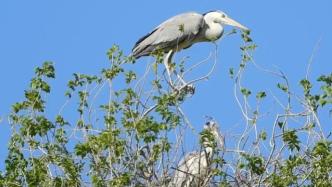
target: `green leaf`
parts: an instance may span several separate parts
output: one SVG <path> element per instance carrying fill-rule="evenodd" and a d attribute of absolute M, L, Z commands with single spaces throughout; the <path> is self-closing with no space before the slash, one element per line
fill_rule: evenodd
<path fill-rule="evenodd" d="M 229 70 L 229 74 L 231 78 L 234 78 L 234 68 L 230 68 Z"/>
<path fill-rule="evenodd" d="M 288 91 L 288 87 L 287 86 L 280 83 L 278 83 L 277 86 L 278 88 L 287 93 Z"/>
<path fill-rule="evenodd" d="M 267 133 L 264 131 L 259 134 L 259 138 L 263 140 L 266 140 L 267 136 Z"/>
<path fill-rule="evenodd" d="M 242 154 L 242 156 L 246 159 L 247 163 L 246 165 L 245 163 L 245 167 L 246 167 L 255 174 L 260 175 L 261 175 L 265 172 L 264 165 L 264 159 L 262 157 L 256 156 L 251 156 L 247 154 Z"/>
<path fill-rule="evenodd" d="M 278 121 L 277 124 L 279 128 L 283 128 L 285 124 L 284 122 Z"/>
<path fill-rule="evenodd" d="M 329 75 L 322 75 L 316 80 L 322 82 L 323 82 L 330 86 L 332 86 L 332 73 Z"/>
<path fill-rule="evenodd" d="M 37 67 L 35 70 L 35 72 L 38 77 L 42 76 L 46 76 L 48 78 L 55 78 L 55 69 L 52 62 L 48 61 L 47 61 L 43 63 L 42 67 Z"/>
<path fill-rule="evenodd" d="M 246 97 L 250 96 L 251 95 L 251 91 L 250 90 L 243 87 L 240 89 L 240 90 L 242 94 Z"/>
<path fill-rule="evenodd" d="M 257 99 L 262 99 L 266 97 L 266 93 L 263 91 L 262 92 L 258 92 L 256 96 Z"/>
<path fill-rule="evenodd" d="M 312 85 L 309 80 L 305 79 L 302 79 L 300 82 L 300 83 L 304 89 L 305 92 L 308 93 L 309 93 L 311 88 L 312 88 Z"/>
<path fill-rule="evenodd" d="M 244 42 L 249 43 L 247 42 L 251 42 L 254 41 L 250 38 L 249 34 L 250 36 L 250 31 L 245 30 L 247 31 L 243 31 L 241 35 L 241 36 L 244 41 Z"/>
<path fill-rule="evenodd" d="M 298 137 L 295 130 L 290 130 L 292 131 L 286 131 L 284 132 L 282 138 L 283 136 L 283 140 L 289 147 L 291 151 L 292 149 L 292 152 L 295 148 L 298 152 L 300 149 L 300 140 L 299 142 Z"/>
<path fill-rule="evenodd" d="M 134 80 L 136 79 L 136 74 L 132 71 L 128 71 L 130 72 L 127 72 L 125 76 L 126 76 L 126 83 L 128 84 Z"/>
<path fill-rule="evenodd" d="M 180 32 L 184 32 L 184 24 L 180 24 L 179 26 L 178 24 L 179 30 Z"/>

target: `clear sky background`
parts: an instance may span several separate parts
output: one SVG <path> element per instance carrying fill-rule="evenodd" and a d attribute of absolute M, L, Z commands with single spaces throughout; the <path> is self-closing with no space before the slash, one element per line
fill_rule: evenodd
<path fill-rule="evenodd" d="M 182 1 L 174 0 L 162 1 L 142 0 L 138 1 L 128 0 L 115 1 L 103 0 L 94 1 L 80 0 L 60 0 L 54 1 L 36 0 L 32 1 L 0 0 L 0 11 L 0 116 L 3 120 L 0 124 L 0 142 L 3 146 L 0 150 L 0 170 L 4 165 L 4 160 L 7 153 L 6 146 L 10 136 L 10 130 L 6 119 L 10 111 L 10 105 L 23 99 L 23 93 L 33 75 L 34 68 L 47 60 L 55 62 L 56 70 L 56 80 L 51 82 L 53 90 L 48 105 L 50 115 L 55 114 L 65 101 L 64 93 L 66 84 L 74 72 L 90 74 L 97 74 L 102 67 L 107 67 L 106 50 L 116 43 L 128 54 L 138 38 L 144 35 L 164 20 L 179 13 L 190 11 L 204 12 L 219 9 L 225 11 L 228 15 L 251 29 L 253 39 L 259 47 L 255 53 L 255 61 L 266 68 L 273 69 L 277 67 L 285 72 L 289 77 L 291 84 L 297 86 L 299 80 L 305 76 L 306 66 L 315 46 L 319 44 L 314 56 L 310 77 L 313 81 L 319 74 L 328 74 L 332 72 L 332 63 L 331 59 L 332 47 L 332 1 L 328 0 L 306 1 L 295 0 L 261 1 L 232 1 L 220 0 Z M 241 38 L 238 34 L 224 39 L 219 45 L 219 54 L 218 65 L 210 80 L 199 84 L 196 88 L 196 94 L 185 103 L 185 110 L 195 127 L 199 128 L 205 119 L 205 115 L 214 116 L 222 125 L 222 129 L 230 130 L 239 124 L 239 110 L 234 101 L 232 82 L 229 78 L 228 71 L 230 67 L 239 67 Z M 253 69 L 249 69 L 250 73 L 246 75 L 244 84 L 256 91 L 266 90 L 268 94 L 275 91 L 276 78 Z M 197 44 L 177 56 L 191 56 L 190 61 L 198 62 L 206 57 L 213 48 L 212 44 Z M 141 70 L 146 67 L 147 57 L 135 64 L 137 69 Z M 331 124 L 331 118 L 324 118 L 323 122 Z M 203 67 L 201 71 L 207 71 L 209 67 Z M 324 130 L 330 130 L 330 125 Z M 273 107 L 272 104 L 266 107 Z"/>

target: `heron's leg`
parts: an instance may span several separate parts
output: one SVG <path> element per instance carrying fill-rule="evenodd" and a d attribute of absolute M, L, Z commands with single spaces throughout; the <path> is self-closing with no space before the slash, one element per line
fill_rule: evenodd
<path fill-rule="evenodd" d="M 171 72 L 169 66 L 169 65 L 172 61 L 173 53 L 174 55 L 173 50 L 170 50 L 166 55 L 163 60 L 164 66 L 165 66 L 168 77 L 171 84 L 172 86 L 173 82 L 172 84 Z"/>
<path fill-rule="evenodd" d="M 187 84 L 182 78 L 179 74 L 177 74 L 175 70 L 171 70 L 169 65 L 172 63 L 172 59 L 174 54 L 174 51 L 172 50 L 170 50 L 165 56 L 163 60 L 164 65 L 166 69 L 167 75 L 168 73 L 169 82 L 170 86 L 174 89 L 177 89 L 183 87 L 185 84 L 185 90 L 190 93 L 193 94 L 194 94 L 195 89 L 193 85 L 192 84 L 188 85 Z M 174 73 L 178 78 L 182 84 L 178 85 L 179 84 L 174 85 L 172 78 L 172 73 Z"/>

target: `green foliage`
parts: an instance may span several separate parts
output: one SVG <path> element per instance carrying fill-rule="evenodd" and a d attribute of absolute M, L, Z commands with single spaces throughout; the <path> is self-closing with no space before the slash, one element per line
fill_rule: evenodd
<path fill-rule="evenodd" d="M 122 67 L 133 62 L 132 58 L 124 56 L 116 45 L 106 52 L 111 62 L 111 67 L 102 69 L 100 75 L 96 76 L 75 73 L 67 85 L 68 89 L 65 94 L 70 99 L 78 99 L 77 110 L 79 117 L 75 123 L 68 122 L 61 113 L 56 116 L 54 122 L 45 116 L 46 102 L 43 97 L 51 90 L 46 78 L 55 78 L 54 66 L 48 62 L 36 69 L 36 76 L 31 81 L 30 88 L 24 92 L 26 100 L 13 105 L 13 111 L 11 119 L 14 131 L 11 140 L 10 152 L 6 164 L 6 171 L 0 184 L 20 184 L 49 186 L 63 184 L 74 186 L 80 186 L 87 176 L 94 186 L 123 186 L 133 184 L 135 179 L 137 185 L 145 179 L 140 176 L 142 172 L 147 172 L 157 164 L 162 156 L 171 150 L 171 143 L 166 139 L 159 136 L 163 133 L 177 127 L 182 121 L 180 115 L 175 108 L 185 100 L 186 93 L 180 90 L 156 95 L 151 98 L 156 104 L 149 111 L 144 104 L 140 102 L 140 94 L 129 85 L 136 82 L 136 72 L 126 70 Z M 96 96 L 89 88 L 113 82 L 123 81 L 127 87 L 111 91 L 110 95 L 115 98 L 100 105 L 104 127 L 99 130 L 95 131 L 95 127 L 100 122 L 89 120 L 92 105 L 91 98 Z M 78 140 L 73 139 L 66 129 L 72 128 L 72 123 L 75 127 L 74 133 Z M 163 86 L 157 78 L 153 81 L 159 85 L 155 89 L 160 90 Z M 89 173 L 83 173 L 83 168 L 90 167 Z M 67 149 L 67 145 L 74 145 L 74 150 Z M 146 147 L 147 151 L 143 151 L 137 147 Z M 136 147 L 131 147 L 129 143 L 135 143 Z M 11 168 L 20 168 L 15 171 Z M 149 165 L 139 164 L 145 162 Z M 121 170 L 115 169 L 121 166 Z"/>
<path fill-rule="evenodd" d="M 241 90 L 240 90 L 242 94 L 246 97 L 247 97 L 251 95 L 251 91 L 245 88 L 241 88 Z"/>
<path fill-rule="evenodd" d="M 49 85 L 46 81 L 47 78 L 55 78 L 54 68 L 51 62 L 46 62 L 40 67 L 36 68 L 35 77 L 31 80 L 29 89 L 25 91 L 25 100 L 14 104 L 12 108 L 12 113 L 10 117 L 12 128 L 15 129 L 11 137 L 9 145 L 9 153 L 6 161 L 6 171 L 0 183 L 6 186 L 20 186 L 24 184 L 31 186 L 35 186 L 39 185 L 46 186 L 58 185 L 60 178 L 51 178 L 52 172 L 49 165 L 52 165 L 63 168 L 63 172 L 69 175 L 61 180 L 61 184 L 76 186 L 80 183 L 80 177 L 81 165 L 76 162 L 65 146 L 67 143 L 67 135 L 65 130 L 60 127 L 66 124 L 61 115 L 57 117 L 56 124 L 47 119 L 44 114 L 46 102 L 42 96 L 51 90 Z M 54 141 L 50 141 L 50 138 L 54 131 Z"/>
<path fill-rule="evenodd" d="M 262 92 L 258 92 L 256 96 L 257 99 L 262 99 L 266 97 L 267 96 L 265 92 L 263 90 Z"/>
<path fill-rule="evenodd" d="M 241 36 L 245 43 L 246 42 L 250 42 L 254 41 L 250 38 L 249 34 L 250 36 L 250 31 L 248 30 L 247 30 L 243 31 L 243 33 L 241 35 Z"/>
<path fill-rule="evenodd" d="M 318 94 L 313 94 L 312 95 L 311 90 L 313 86 L 309 80 L 305 79 L 301 80 L 300 83 L 303 88 L 306 100 L 309 106 L 315 111 L 320 107 L 325 107 L 323 106 L 332 104 L 332 89 L 331 80 L 332 74 L 330 75 L 322 75 L 316 80 L 324 84 L 320 87 L 322 93 Z M 331 109 L 330 112 L 332 111 Z"/>
<path fill-rule="evenodd" d="M 330 176 L 330 175 L 332 171 L 332 164 L 331 166 L 332 160 L 332 142 L 330 141 L 320 141 L 322 142 L 317 142 L 317 143 L 310 154 L 311 158 L 313 161 L 311 164 L 313 172 L 309 176 L 310 179 L 315 186 L 332 186 L 332 182 Z"/>
<path fill-rule="evenodd" d="M 46 62 L 35 70 L 35 75 L 31 80 L 28 88 L 24 91 L 23 100 L 14 104 L 9 119 L 12 131 L 8 147 L 9 152 L 5 162 L 5 169 L 0 175 L 0 186 L 82 186 L 86 185 L 99 186 L 167 186 L 172 179 L 180 156 L 188 154 L 180 154 L 182 139 L 177 136 L 188 132 L 186 124 L 190 123 L 181 107 L 194 92 L 191 86 L 172 87 L 159 70 L 163 59 L 161 51 L 155 51 L 156 61 L 153 65 L 153 77 L 142 81 L 138 73 L 126 68 L 134 63 L 133 57 L 126 57 L 115 44 L 107 53 L 110 64 L 97 75 L 88 75 L 75 73 L 67 85 L 66 97 L 71 104 L 70 111 L 75 111 L 78 115 L 68 117 L 63 106 L 60 112 L 54 116 L 47 113 L 47 95 L 52 91 L 49 81 L 55 78 L 55 70 L 51 62 Z M 245 121 L 248 125 L 239 137 L 227 134 L 227 138 L 239 138 L 235 149 L 228 147 L 220 149 L 215 134 L 206 129 L 199 133 L 201 147 L 199 152 L 208 147 L 213 148 L 213 155 L 208 159 L 207 182 L 203 185 L 215 184 L 222 186 L 331 186 L 332 160 L 332 142 L 319 131 L 320 123 L 317 119 L 320 111 L 328 108 L 332 102 L 332 75 L 321 75 L 316 82 L 306 79 L 300 81 L 304 95 L 296 97 L 305 108 L 304 112 L 294 113 L 290 102 L 284 107 L 285 113 L 276 115 L 273 125 L 273 132 L 258 127 L 262 114 L 259 107 L 250 107 L 248 103 L 244 104 Z M 235 83 L 239 84 L 239 76 L 252 59 L 251 52 L 257 48 L 247 31 L 242 34 L 244 44 L 241 48 L 242 57 L 238 73 L 232 67 L 228 72 Z M 248 102 L 250 95 L 255 93 L 249 88 L 238 85 L 244 101 Z M 288 81 L 286 85 L 278 82 L 277 86 L 288 98 L 294 95 L 289 88 Z M 268 99 L 265 91 L 255 92 L 257 105 L 264 103 Z M 171 67 L 182 73 L 186 71 L 183 63 L 175 64 Z M 319 83 L 321 88 L 316 92 L 312 90 Z M 303 127 L 294 127 L 304 121 Z M 271 124 L 264 122 L 264 128 Z M 176 141 L 169 137 L 176 136 Z M 308 139 L 303 139 L 304 133 Z"/>
<path fill-rule="evenodd" d="M 268 180 L 271 182 L 269 182 L 272 186 L 276 186 L 280 187 L 287 186 L 298 185 L 297 181 L 301 179 L 301 177 L 296 171 L 296 170 L 306 164 L 305 160 L 301 157 L 297 156 L 289 156 L 289 158 L 285 161 L 283 165 L 279 166 L 277 171 L 279 171 L 280 172 L 276 172 L 271 175 Z"/>
<path fill-rule="evenodd" d="M 260 139 L 265 140 L 267 139 L 267 133 L 264 131 L 260 133 L 259 136 Z"/>
<path fill-rule="evenodd" d="M 261 175 L 263 174 L 265 170 L 264 165 L 264 159 L 261 157 L 257 156 L 253 156 L 246 154 L 241 155 L 243 156 L 246 162 L 242 165 L 242 167 L 248 168 L 250 172 L 257 175 Z"/>
<path fill-rule="evenodd" d="M 278 83 L 277 86 L 279 89 L 287 93 L 288 91 L 288 87 L 287 86 L 280 83 Z"/>
<path fill-rule="evenodd" d="M 289 158 L 282 163 L 280 163 L 273 174 L 269 176 L 268 181 L 273 186 L 290 186 L 294 185 L 296 186 L 300 186 L 304 184 L 311 184 L 307 186 L 331 186 L 330 174 L 332 171 L 331 163 L 332 155 L 332 151 L 331 146 L 332 142 L 328 141 L 320 141 L 315 144 L 312 150 L 308 150 L 307 155 L 299 155 L 289 156 Z M 307 171 L 309 172 L 302 172 Z"/>
<path fill-rule="evenodd" d="M 200 134 L 200 144 L 205 147 L 212 147 L 210 148 L 215 149 L 217 147 L 217 143 L 215 137 L 212 132 L 208 129 L 204 129 Z"/>
<path fill-rule="evenodd" d="M 332 104 L 332 73 L 329 75 L 323 75 L 318 78 L 318 81 L 322 82 L 325 84 L 321 86 L 321 90 L 324 92 L 319 96 L 319 102 L 321 106 L 324 106 L 328 104 Z"/>
<path fill-rule="evenodd" d="M 294 130 L 290 130 L 292 131 L 288 131 L 284 132 L 282 138 L 283 136 L 283 141 L 289 146 L 290 150 L 294 151 L 292 150 L 296 149 L 298 152 L 300 148 L 299 142 L 300 143 L 299 139 L 298 141 L 298 136 L 296 135 L 296 131 Z"/>

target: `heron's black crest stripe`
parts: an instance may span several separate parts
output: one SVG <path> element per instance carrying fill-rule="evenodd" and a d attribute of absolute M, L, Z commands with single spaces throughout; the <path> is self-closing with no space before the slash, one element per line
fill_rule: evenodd
<path fill-rule="evenodd" d="M 212 10 L 207 12 L 201 15 L 203 15 L 204 16 L 209 13 L 214 12 L 220 12 L 217 10 Z"/>

